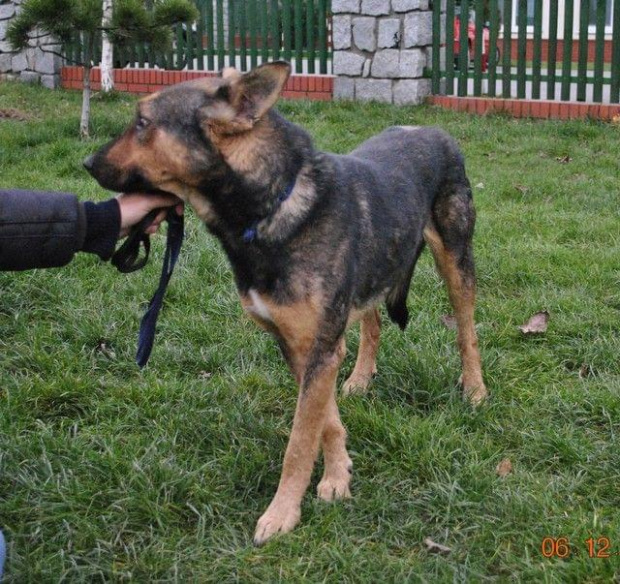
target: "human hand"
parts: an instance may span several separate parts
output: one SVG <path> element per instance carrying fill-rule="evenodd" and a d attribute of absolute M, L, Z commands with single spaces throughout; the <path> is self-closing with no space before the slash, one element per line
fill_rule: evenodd
<path fill-rule="evenodd" d="M 156 232 L 167 214 L 167 208 L 175 206 L 175 210 L 178 215 L 183 215 L 184 209 L 183 202 L 177 197 L 173 195 L 159 194 L 150 194 L 132 193 L 130 194 L 121 194 L 117 196 L 120 209 L 121 221 L 121 226 L 119 238 L 127 236 L 131 228 L 142 220 L 152 209 L 163 208 L 153 222 L 146 230 L 146 234 L 152 234 Z"/>

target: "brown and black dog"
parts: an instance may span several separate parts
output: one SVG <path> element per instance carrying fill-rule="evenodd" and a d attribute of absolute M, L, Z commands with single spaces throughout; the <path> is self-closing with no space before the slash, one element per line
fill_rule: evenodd
<path fill-rule="evenodd" d="M 257 525 L 254 541 L 259 545 L 277 533 L 290 531 L 300 520 L 300 506 L 321 446 L 325 461 L 324 474 L 318 486 L 318 496 L 329 501 L 350 496 L 351 462 L 345 446 L 346 433 L 340 419 L 335 396 L 337 374 L 345 353 L 344 331 L 353 323 L 361 320 L 361 341 L 354 371 L 344 385 L 343 393 L 365 392 L 374 373 L 380 331 L 379 304 L 385 302 L 390 318 L 404 329 L 408 318 L 406 298 L 416 262 L 426 242 L 446 283 L 457 320 L 464 396 L 476 405 L 486 397 L 474 324 L 475 277 L 472 248 L 475 214 L 462 156 L 455 142 L 444 132 L 435 128 L 392 127 L 365 142 L 348 156 L 317 152 L 308 134 L 272 109 L 291 71 L 288 63 L 276 62 L 259 67 L 246 74 L 227 69 L 220 78 L 202 79 L 173 86 L 139 101 L 136 120 L 125 133 L 85 161 L 85 166 L 103 187 L 116 191 L 169 192 L 188 202 L 220 241 L 231 263 L 243 308 L 256 321 L 275 336 L 299 386 L 297 407 L 276 495 Z"/>

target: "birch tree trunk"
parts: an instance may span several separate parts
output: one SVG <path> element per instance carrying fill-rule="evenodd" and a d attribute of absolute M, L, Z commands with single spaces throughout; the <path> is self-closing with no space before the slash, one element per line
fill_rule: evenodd
<path fill-rule="evenodd" d="M 108 92 L 112 91 L 114 87 L 113 70 L 113 46 L 105 32 L 105 30 L 109 25 L 112 15 L 113 6 L 111 0 L 103 0 L 103 8 L 102 27 L 104 31 L 102 37 L 101 77 L 101 88 L 103 92 Z"/>
<path fill-rule="evenodd" d="M 91 74 L 92 66 L 91 59 L 93 44 L 94 40 L 91 35 L 85 35 L 85 48 L 83 72 L 83 91 L 82 108 L 80 124 L 80 136 L 84 139 L 89 137 L 90 102 L 91 94 Z"/>

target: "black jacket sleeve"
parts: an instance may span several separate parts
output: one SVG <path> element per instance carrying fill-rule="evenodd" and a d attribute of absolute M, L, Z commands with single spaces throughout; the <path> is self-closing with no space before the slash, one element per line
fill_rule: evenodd
<path fill-rule="evenodd" d="M 120 230 L 120 211 L 118 202 L 114 199 L 101 203 L 80 203 L 75 195 L 64 193 L 36 192 L 13 190 L 0 190 L 0 270 L 20 270 L 63 266 L 71 260 L 77 251 L 87 251 L 98 255 L 106 261 L 111 256 Z"/>

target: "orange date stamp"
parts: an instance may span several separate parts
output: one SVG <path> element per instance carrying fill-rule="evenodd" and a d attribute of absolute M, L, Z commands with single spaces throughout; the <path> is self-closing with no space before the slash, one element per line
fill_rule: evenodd
<path fill-rule="evenodd" d="M 567 558 L 574 554 L 580 553 L 582 549 L 588 557 L 598 559 L 605 559 L 620 556 L 620 552 L 613 549 L 612 543 L 609 538 L 602 536 L 600 537 L 591 537 L 585 540 L 578 545 L 574 544 L 567 537 L 546 537 L 542 539 L 541 546 L 541 553 L 546 558 Z"/>

